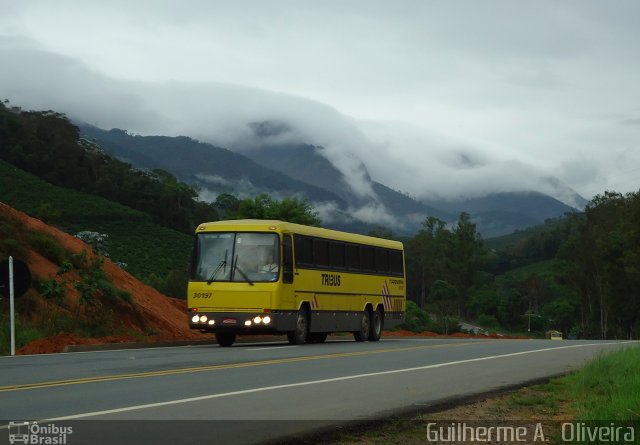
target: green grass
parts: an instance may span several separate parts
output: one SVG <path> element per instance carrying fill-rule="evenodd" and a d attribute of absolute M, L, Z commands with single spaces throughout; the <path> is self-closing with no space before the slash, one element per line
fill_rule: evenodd
<path fill-rule="evenodd" d="M 544 407 L 552 408 L 561 407 L 576 421 L 640 421 L 640 347 L 627 347 L 597 357 L 578 371 L 563 377 L 552 379 L 548 384 L 532 386 L 530 390 L 514 394 L 506 404 L 513 406 Z"/>
<path fill-rule="evenodd" d="M 432 421 L 473 421 L 490 423 L 497 420 L 546 423 L 545 432 L 550 444 L 561 444 L 560 422 L 583 422 L 588 425 L 592 421 L 601 421 L 607 427 L 612 421 L 624 426 L 626 421 L 640 421 L 640 347 L 628 347 L 598 357 L 580 370 L 566 376 L 552 379 L 549 383 L 523 388 L 512 394 L 457 407 L 437 413 L 422 414 L 412 419 L 400 419 L 384 422 L 378 427 L 339 433 L 322 442 L 316 441 L 310 443 L 332 445 L 374 445 L 392 443 L 405 445 L 426 443 L 426 423 Z M 582 441 L 576 443 L 595 443 Z"/>
<path fill-rule="evenodd" d="M 572 401 L 572 405 L 576 412 L 576 419 L 583 421 L 602 420 L 606 421 L 615 420 L 629 420 L 640 421 L 640 347 L 628 347 L 624 349 L 600 356 L 588 364 L 580 371 L 565 378 L 566 383 L 564 393 L 565 397 Z"/>
<path fill-rule="evenodd" d="M 140 278 L 145 278 L 153 274 L 164 276 L 172 270 L 182 269 L 188 264 L 192 241 L 192 236 L 155 224 L 149 215 L 99 197 L 55 186 L 0 160 L 0 201 L 30 215 L 38 218 L 71 234 L 86 230 L 107 234 L 109 238 L 107 250 L 112 260 L 127 263 L 126 269 Z M 47 253 L 54 258 L 60 255 L 54 244 L 43 237 L 39 240 L 42 247 L 48 247 Z"/>
<path fill-rule="evenodd" d="M 28 323 L 23 322 L 21 317 L 16 316 L 15 323 L 15 343 L 16 351 L 32 341 L 44 338 L 48 335 L 43 329 Z M 11 351 L 11 341 L 9 315 L 7 310 L 7 312 L 0 315 L 0 355 L 9 355 Z M 3 304 L 3 309 L 8 305 Z"/>

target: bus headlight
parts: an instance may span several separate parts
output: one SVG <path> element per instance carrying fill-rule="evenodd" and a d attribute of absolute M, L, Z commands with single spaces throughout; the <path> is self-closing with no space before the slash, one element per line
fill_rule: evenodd
<path fill-rule="evenodd" d="M 191 320 L 192 320 L 193 323 L 198 323 L 200 318 L 199 317 L 198 315 L 194 315 Z"/>
<path fill-rule="evenodd" d="M 257 316 L 253 318 L 253 322 L 256 324 L 260 324 L 262 322 L 262 318 L 259 316 Z"/>
<path fill-rule="evenodd" d="M 199 321 L 202 323 L 206 323 L 208 319 L 209 318 L 205 315 L 201 315 L 203 316 L 200 316 Z"/>
<path fill-rule="evenodd" d="M 212 326 L 215 324 L 215 320 L 212 319 L 208 321 L 208 323 L 211 327 Z"/>
<path fill-rule="evenodd" d="M 244 324 L 246 325 L 244 326 L 251 326 L 251 322 L 252 324 L 251 320 L 246 320 Z"/>
<path fill-rule="evenodd" d="M 271 320 L 272 319 L 268 316 L 265 316 L 262 320 L 263 323 L 265 324 L 269 324 Z"/>

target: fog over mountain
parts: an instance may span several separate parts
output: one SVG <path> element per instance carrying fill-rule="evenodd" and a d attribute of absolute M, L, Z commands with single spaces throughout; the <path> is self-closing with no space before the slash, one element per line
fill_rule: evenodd
<path fill-rule="evenodd" d="M 587 199 L 606 190 L 635 191 L 640 185 L 640 117 L 638 72 L 640 68 L 640 29 L 637 25 L 640 4 L 632 0 L 621 0 L 612 5 L 596 0 L 541 1 L 529 5 L 500 0 L 437 3 L 412 0 L 395 3 L 354 0 L 347 3 L 334 0 L 305 5 L 287 0 L 234 2 L 190 0 L 175 2 L 160 0 L 90 2 L 33 0 L 0 3 L 0 96 L 27 108 L 52 108 L 106 129 L 114 127 L 146 135 L 184 135 L 242 152 L 256 146 L 255 123 L 278 123 L 278 132 L 258 134 L 260 141 L 315 145 L 343 173 L 351 189 L 364 198 L 374 196 L 363 166 L 372 179 L 420 199 L 476 198 L 491 193 L 534 190 L 571 202 L 574 190 Z"/>
<path fill-rule="evenodd" d="M 361 121 L 343 114 L 326 104 L 296 96 L 242 86 L 216 83 L 154 83 L 115 79 L 88 69 L 82 62 L 38 49 L 31 41 L 0 38 L 0 56 L 6 62 L 0 73 L 1 96 L 22 107 L 36 109 L 54 109 L 102 128 L 120 128 L 143 135 L 185 135 L 242 153 L 266 145 L 307 144 L 323 148 L 318 151 L 341 172 L 351 191 L 364 199 L 377 200 L 371 179 L 409 194 L 419 200 L 473 198 L 496 192 L 535 191 L 551 195 L 572 206 L 576 205 L 560 178 L 549 179 L 549 173 L 537 166 L 465 140 L 430 134 L 409 124 L 375 121 Z M 383 207 L 370 207 L 360 212 L 377 213 L 382 220 L 390 220 Z"/>

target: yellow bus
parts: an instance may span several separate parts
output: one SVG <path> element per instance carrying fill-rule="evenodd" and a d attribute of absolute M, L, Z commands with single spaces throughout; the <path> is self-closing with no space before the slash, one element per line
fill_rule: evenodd
<path fill-rule="evenodd" d="M 401 242 L 272 220 L 229 220 L 201 224 L 197 227 L 188 287 L 188 315 L 190 328 L 215 333 L 217 342 L 222 346 L 231 346 L 239 335 L 264 334 L 286 334 L 291 344 L 325 342 L 328 332 L 352 332 L 357 341 L 379 341 L 383 327 L 390 328 L 404 321 L 406 302 L 403 246 Z"/>

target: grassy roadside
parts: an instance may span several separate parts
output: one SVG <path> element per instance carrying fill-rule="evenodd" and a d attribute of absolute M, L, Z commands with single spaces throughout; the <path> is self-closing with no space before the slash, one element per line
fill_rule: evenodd
<path fill-rule="evenodd" d="M 526 427 L 530 434 L 526 443 L 535 443 L 530 440 L 538 422 L 544 427 L 545 442 L 550 444 L 571 443 L 562 440 L 560 429 L 563 422 L 605 421 L 605 425 L 615 422 L 634 421 L 635 441 L 630 443 L 640 443 L 640 347 L 628 347 L 599 357 L 580 370 L 567 376 L 551 379 L 548 383 L 526 387 L 516 391 L 488 398 L 442 411 L 421 414 L 411 419 L 397 419 L 386 422 L 378 428 L 373 429 L 371 423 L 362 429 L 353 429 L 335 436 L 303 443 L 320 443 L 332 445 L 367 445 L 447 443 L 451 444 L 463 442 L 451 441 L 435 442 L 429 441 L 427 426 L 431 421 L 446 424 L 465 422 L 477 426 L 489 426 L 494 422 Z M 578 443 L 600 443 L 583 441 Z M 611 441 L 607 443 L 629 443 Z"/>

